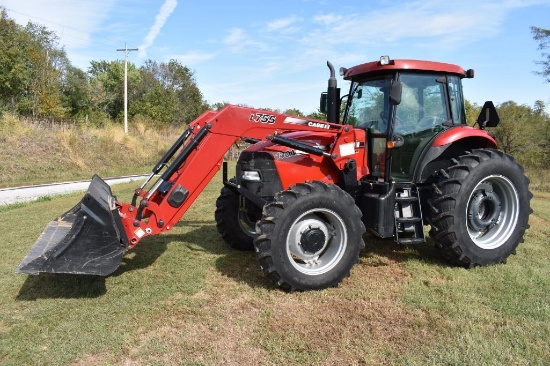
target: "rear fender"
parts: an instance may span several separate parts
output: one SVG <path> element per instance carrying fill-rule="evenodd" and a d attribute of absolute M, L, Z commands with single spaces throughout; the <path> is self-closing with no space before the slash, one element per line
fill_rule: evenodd
<path fill-rule="evenodd" d="M 451 159 L 456 158 L 461 155 L 466 151 L 478 148 L 498 148 L 496 140 L 486 131 L 477 129 L 467 126 L 461 126 L 450 129 L 444 132 L 435 138 L 432 144 L 427 146 L 420 159 L 415 170 L 414 179 L 415 183 L 423 183 L 435 177 L 435 175 L 439 170 L 448 168 L 451 164 Z"/>
<path fill-rule="evenodd" d="M 487 131 L 478 129 L 468 126 L 458 126 L 447 130 L 438 136 L 437 136 L 432 145 L 434 147 L 438 147 L 448 145 L 460 140 L 468 138 L 479 138 L 482 140 L 487 140 L 487 143 L 495 147 L 497 146 L 496 140 Z"/>

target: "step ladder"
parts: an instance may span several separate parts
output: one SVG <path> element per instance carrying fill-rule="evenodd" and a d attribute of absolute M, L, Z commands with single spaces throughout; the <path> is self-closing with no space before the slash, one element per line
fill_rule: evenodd
<path fill-rule="evenodd" d="M 395 241 L 399 244 L 407 245 L 412 244 L 421 244 L 425 242 L 423 222 L 420 202 L 418 190 L 413 184 L 399 184 L 396 186 L 395 201 Z"/>

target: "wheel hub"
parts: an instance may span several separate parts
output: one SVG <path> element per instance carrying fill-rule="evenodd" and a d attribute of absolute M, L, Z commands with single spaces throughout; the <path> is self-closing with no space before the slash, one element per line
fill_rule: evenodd
<path fill-rule="evenodd" d="M 300 245 L 303 249 L 305 253 L 309 253 L 313 254 L 318 252 L 324 248 L 326 241 L 326 237 L 324 232 L 318 228 L 309 228 L 301 234 Z"/>
<path fill-rule="evenodd" d="M 305 214 L 295 222 L 290 231 L 288 237 L 288 248 L 291 255 L 298 262 L 310 266 L 317 264 L 321 261 L 320 257 L 327 253 L 326 252 L 333 235 L 331 225 L 322 218 L 322 216 L 314 214 Z"/>
<path fill-rule="evenodd" d="M 489 182 L 485 182 L 478 187 L 479 188 L 472 196 L 468 209 L 468 223 L 471 228 L 479 232 L 486 232 L 496 225 L 501 214 L 502 205 L 499 196 L 493 190 L 493 186 Z"/>

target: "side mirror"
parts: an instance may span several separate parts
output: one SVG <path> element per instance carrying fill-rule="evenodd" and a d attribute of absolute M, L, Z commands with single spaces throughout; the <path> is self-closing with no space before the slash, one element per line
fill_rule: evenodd
<path fill-rule="evenodd" d="M 402 91 L 402 85 L 401 81 L 397 80 L 392 84 L 389 97 L 390 99 L 390 103 L 393 105 L 398 105 L 401 103 Z"/>
<path fill-rule="evenodd" d="M 322 92 L 320 98 L 320 112 L 326 114 L 328 109 L 327 106 L 328 96 L 327 92 Z"/>
<path fill-rule="evenodd" d="M 476 121 L 481 129 L 483 129 L 486 127 L 496 127 L 499 123 L 500 119 L 497 112 L 495 107 L 492 101 L 486 101 L 483 106 L 479 116 Z"/>

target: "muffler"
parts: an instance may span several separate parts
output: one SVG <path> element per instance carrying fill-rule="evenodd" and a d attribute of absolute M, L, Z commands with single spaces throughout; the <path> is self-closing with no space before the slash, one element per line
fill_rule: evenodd
<path fill-rule="evenodd" d="M 106 276 L 115 271 L 121 263 L 123 255 L 128 246 L 128 240 L 124 231 L 118 210 L 115 204 L 116 200 L 113 196 L 109 185 L 102 180 L 99 176 L 95 175 L 85 195 L 77 205 L 53 221 L 47 226 L 17 269 L 18 273 L 36 275 L 40 273 L 59 273 L 82 274 Z"/>

